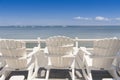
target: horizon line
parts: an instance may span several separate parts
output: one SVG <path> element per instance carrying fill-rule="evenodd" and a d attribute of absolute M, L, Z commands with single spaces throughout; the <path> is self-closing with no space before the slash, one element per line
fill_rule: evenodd
<path fill-rule="evenodd" d="M 63 27 L 68 26 L 120 26 L 119 24 L 114 25 L 116 24 L 110 25 L 106 25 L 108 24 L 104 25 L 0 25 L 0 27 L 11 26 L 19 26 L 17 27 L 22 26 L 65 26 Z"/>

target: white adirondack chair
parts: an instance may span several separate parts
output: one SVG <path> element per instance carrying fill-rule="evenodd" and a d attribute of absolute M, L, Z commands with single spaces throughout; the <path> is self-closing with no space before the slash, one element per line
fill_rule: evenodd
<path fill-rule="evenodd" d="M 72 69 L 72 80 L 75 80 L 75 72 L 74 74 L 75 70 L 74 72 L 75 68 L 75 56 L 77 53 L 78 49 L 74 47 L 74 43 L 73 39 L 72 39 L 68 37 L 62 36 L 53 36 L 55 37 L 51 37 L 46 40 L 46 47 L 44 52 L 45 54 L 48 58 L 48 64 L 46 68 L 47 68 L 46 79 L 47 80 L 48 80 L 49 76 L 49 73 L 50 69 L 54 68 L 55 69 Z"/>
<path fill-rule="evenodd" d="M 115 77 L 119 77 L 117 78 L 120 79 L 120 49 L 119 51 L 116 58 L 113 62 L 113 64 L 116 70 L 117 76 L 113 74 L 113 72 L 111 72 Z"/>
<path fill-rule="evenodd" d="M 100 69 L 104 70 L 108 70 L 113 76 L 113 78 L 114 76 L 116 80 L 120 80 L 120 79 L 118 76 L 117 78 L 116 70 L 114 66 L 112 64 L 114 60 L 117 56 L 117 54 L 120 48 L 120 40 L 116 38 L 109 38 L 111 39 L 107 39 L 99 40 L 94 42 L 93 53 L 91 53 L 88 51 L 87 50 L 85 47 L 81 47 L 80 50 L 82 55 L 83 53 L 83 61 L 85 69 L 83 67 L 82 71 L 84 76 L 86 80 L 93 80 L 92 77 L 91 70 L 102 70 Z"/>
<path fill-rule="evenodd" d="M 33 74 L 34 64 L 35 59 L 33 55 L 37 52 L 34 50 L 32 51 L 34 52 L 28 53 L 27 53 L 26 49 L 25 42 L 21 41 L 9 40 L 1 40 L 0 43 L 0 51 L 2 54 L 2 56 L 6 63 L 6 66 L 2 69 L 2 73 L 1 80 L 4 80 L 7 76 L 7 72 L 11 71 L 15 71 L 16 70 L 21 71 L 28 70 L 28 73 L 27 80 L 31 80 L 34 76 L 32 76 L 34 73 Z"/>
<path fill-rule="evenodd" d="M 4 78 L 6 77 L 2 76 L 3 72 L 4 72 L 3 67 L 5 67 L 6 64 L 3 58 L 2 59 L 2 54 L 0 53 L 1 54 L 0 57 L 0 80 L 4 80 Z"/>

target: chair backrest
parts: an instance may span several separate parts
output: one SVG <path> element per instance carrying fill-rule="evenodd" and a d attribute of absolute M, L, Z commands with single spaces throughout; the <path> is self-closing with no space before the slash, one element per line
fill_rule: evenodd
<path fill-rule="evenodd" d="M 50 58 L 52 66 L 58 68 L 67 68 L 71 67 L 72 62 L 73 64 L 74 57 L 72 56 L 64 57 L 60 56 L 62 57 L 52 57 Z"/>
<path fill-rule="evenodd" d="M 11 40 L 1 40 L 0 43 L 0 52 L 1 52 L 3 57 L 4 57 L 5 60 L 7 65 L 12 68 L 22 68 L 26 67 L 27 63 L 27 59 L 19 59 L 17 58 L 23 57 L 27 55 L 26 53 L 25 42 L 21 41 Z"/>
<path fill-rule="evenodd" d="M 54 57 L 50 57 L 51 62 L 54 67 L 60 67 L 58 68 L 63 67 L 70 67 L 70 66 L 72 63 L 73 58 L 69 57 L 63 57 L 61 56 L 68 55 L 69 55 L 73 53 L 73 49 L 74 43 L 73 39 L 69 38 L 70 37 L 60 36 L 53 36 L 55 37 L 51 37 L 46 40 L 46 45 L 48 49 L 49 55 L 54 55 Z"/>
<path fill-rule="evenodd" d="M 93 53 L 94 51 L 93 55 L 95 56 L 106 57 L 115 57 L 117 54 L 120 48 L 120 40 L 116 38 L 109 38 L 111 39 L 107 38 L 109 39 L 105 38 L 107 39 L 99 40 L 94 42 L 94 50 Z M 93 65 L 97 67 L 106 67 L 106 68 L 112 65 L 113 59 L 115 58 L 98 58 L 100 57 L 93 59 Z"/>
<path fill-rule="evenodd" d="M 62 55 L 71 54 L 73 49 L 74 44 L 73 39 L 69 38 L 70 37 L 60 36 L 53 36 L 55 37 L 51 37 L 46 40 L 46 45 L 48 49 L 49 53 L 49 54 L 54 55 Z"/>
<path fill-rule="evenodd" d="M 3 56 L 14 57 L 21 57 L 26 55 L 26 52 L 25 43 L 21 41 L 9 40 L 1 40 L 0 42 L 0 46 L 1 52 Z"/>

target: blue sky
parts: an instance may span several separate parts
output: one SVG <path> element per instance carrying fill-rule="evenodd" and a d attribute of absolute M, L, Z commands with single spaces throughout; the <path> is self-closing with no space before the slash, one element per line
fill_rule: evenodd
<path fill-rule="evenodd" d="M 0 25 L 120 25 L 120 0 L 0 0 Z"/>

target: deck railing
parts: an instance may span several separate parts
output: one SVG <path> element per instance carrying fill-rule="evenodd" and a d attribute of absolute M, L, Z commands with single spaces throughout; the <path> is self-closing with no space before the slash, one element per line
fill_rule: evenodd
<path fill-rule="evenodd" d="M 45 40 L 47 39 L 15 39 L 19 41 L 20 40 L 25 41 L 26 42 L 26 46 L 28 50 L 32 50 L 32 48 L 37 46 L 39 42 L 42 46 L 43 48 L 45 45 Z M 79 46 L 91 48 L 93 47 L 93 42 L 96 40 L 101 40 L 99 39 L 80 39 L 76 37 L 76 38 L 73 39 L 75 43 L 76 48 L 77 47 L 81 47 Z"/>

